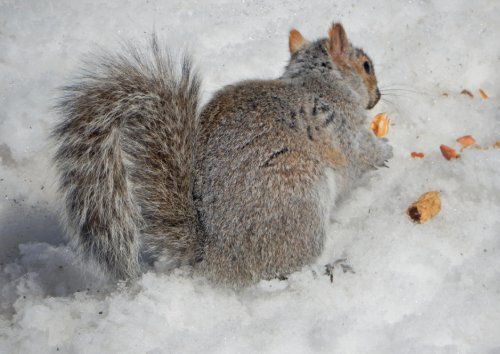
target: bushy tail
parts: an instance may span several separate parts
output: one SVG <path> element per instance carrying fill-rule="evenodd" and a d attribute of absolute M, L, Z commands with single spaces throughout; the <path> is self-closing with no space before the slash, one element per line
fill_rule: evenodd
<path fill-rule="evenodd" d="M 58 144 L 55 161 L 60 177 L 60 189 L 64 196 L 67 226 L 73 241 L 83 255 L 94 259 L 118 278 L 127 278 L 137 275 L 140 269 L 139 252 L 141 242 L 145 242 L 145 249 L 155 256 L 165 255 L 178 264 L 191 263 L 197 256 L 198 244 L 192 194 L 193 151 L 197 120 L 200 82 L 193 70 L 189 59 L 184 59 L 181 73 L 177 73 L 171 59 L 161 51 L 154 37 L 149 54 L 130 47 L 124 55 L 105 55 L 91 65 L 75 83 L 64 88 L 64 96 L 57 105 L 64 118 L 52 133 Z"/>

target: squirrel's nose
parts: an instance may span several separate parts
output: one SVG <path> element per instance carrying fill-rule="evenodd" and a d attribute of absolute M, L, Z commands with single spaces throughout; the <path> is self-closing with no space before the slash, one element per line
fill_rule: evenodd
<path fill-rule="evenodd" d="M 367 109 L 371 109 L 377 104 L 381 97 L 381 94 L 377 86 L 375 93 L 375 98 L 368 103 Z"/>

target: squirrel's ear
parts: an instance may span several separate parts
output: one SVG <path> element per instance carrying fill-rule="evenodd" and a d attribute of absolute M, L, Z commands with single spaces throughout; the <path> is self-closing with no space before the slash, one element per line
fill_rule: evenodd
<path fill-rule="evenodd" d="M 345 31 L 343 27 L 340 23 L 333 23 L 329 31 L 328 49 L 332 58 L 342 58 L 346 57 L 349 46 L 349 42 Z"/>
<path fill-rule="evenodd" d="M 305 39 L 299 31 L 295 29 L 290 30 L 289 39 L 289 49 L 291 54 L 293 54 L 306 44 L 306 40 Z"/>

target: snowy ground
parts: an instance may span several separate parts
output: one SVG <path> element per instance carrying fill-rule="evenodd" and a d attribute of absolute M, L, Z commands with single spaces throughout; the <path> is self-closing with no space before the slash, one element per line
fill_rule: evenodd
<path fill-rule="evenodd" d="M 484 146 L 500 140 L 500 44 L 500 4 L 497 0 L 469 1 L 260 1 L 201 0 L 167 1 L 0 0 L 0 353 L 161 353 L 184 352 L 234 353 L 257 352 L 306 353 L 500 353 L 500 149 L 466 150 L 458 161 L 445 161 L 438 150 L 441 143 L 456 147 L 455 138 L 470 133 Z M 56 88 L 75 72 L 81 57 L 97 46 L 117 49 L 120 39 L 146 41 L 153 30 L 173 48 L 191 50 L 205 79 L 205 100 L 222 85 L 246 78 L 269 78 L 279 76 L 287 60 L 287 32 L 293 25 L 310 38 L 322 37 L 333 19 L 342 20 L 353 43 L 364 48 L 374 60 L 381 87 L 394 89 L 385 97 L 392 102 L 379 104 L 368 116 L 386 110 L 394 123 L 388 136 L 396 151 L 389 168 L 376 172 L 370 182 L 358 188 L 335 214 L 325 253 L 317 263 L 290 276 L 288 280 L 264 282 L 240 292 L 216 288 L 180 269 L 172 274 L 150 271 L 132 285 L 112 284 L 79 265 L 66 243 L 57 217 L 58 199 L 51 167 L 48 134 L 57 117 L 50 109 L 57 94 Z M 413 225 L 405 214 L 406 207 L 422 193 L 432 190 L 442 191 L 443 212 L 425 225 Z M 335 270 L 332 284 L 324 273 L 323 264 L 344 257 L 356 273 Z M 411 150 L 426 153 L 424 160 L 410 159 Z M 479 87 L 491 97 L 487 100 L 479 99 Z M 459 93 L 463 88 L 473 92 L 473 99 Z"/>

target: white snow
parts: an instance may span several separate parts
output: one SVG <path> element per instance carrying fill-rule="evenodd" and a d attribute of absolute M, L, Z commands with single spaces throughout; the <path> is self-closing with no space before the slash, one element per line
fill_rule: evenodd
<path fill-rule="evenodd" d="M 481 145 L 488 146 L 500 139 L 500 44 L 500 2 L 492 0 L 472 1 L 338 1 L 190 0 L 97 1 L 3 0 L 0 8 L 0 353 L 170 353 L 177 352 L 238 353 L 257 352 L 306 353 L 500 353 L 500 149 L 466 150 L 458 161 L 446 161 L 439 152 L 440 143 L 456 147 L 455 138 L 471 133 Z M 113 284 L 77 261 L 58 223 L 58 202 L 48 134 L 58 117 L 51 109 L 60 87 L 76 72 L 81 58 L 98 46 L 115 50 L 123 39 L 146 43 L 153 30 L 174 50 L 191 50 L 205 79 L 205 101 L 221 86 L 246 78 L 271 78 L 279 75 L 288 59 L 287 32 L 294 26 L 311 39 L 325 36 L 331 20 L 342 20 L 353 43 L 363 48 L 374 60 L 381 88 L 395 88 L 367 116 L 386 111 L 394 122 L 388 137 L 395 150 L 389 169 L 378 170 L 370 181 L 361 186 L 335 211 L 325 252 L 316 263 L 282 281 L 264 281 L 251 288 L 239 291 L 216 288 L 182 268 L 169 274 L 151 270 L 133 284 Z M 443 204 L 441 214 L 424 225 L 414 225 L 405 214 L 406 209 L 422 192 L 440 190 Z M 324 273 L 324 265 L 343 257 L 356 273 L 334 269 L 333 284 Z M 412 150 L 426 153 L 424 160 L 409 158 Z M 488 101 L 479 98 L 479 87 L 491 97 Z M 459 93 L 464 88 L 473 92 L 473 99 Z"/>

